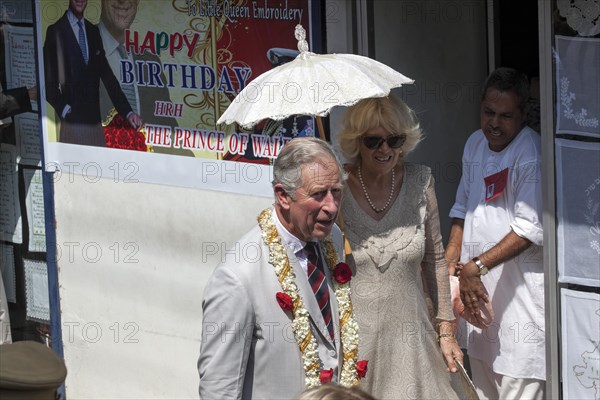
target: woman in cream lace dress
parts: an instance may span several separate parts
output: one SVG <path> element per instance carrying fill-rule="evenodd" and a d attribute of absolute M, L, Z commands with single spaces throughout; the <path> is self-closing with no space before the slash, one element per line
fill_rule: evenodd
<path fill-rule="evenodd" d="M 421 138 L 420 129 L 412 111 L 402 102 L 389 97 L 363 100 L 347 110 L 342 129 L 338 136 L 341 148 L 347 161 L 348 181 L 343 198 L 342 209 L 345 232 L 352 248 L 349 264 L 355 267 L 355 275 L 352 280 L 352 297 L 355 315 L 359 325 L 359 359 L 367 359 L 369 370 L 360 386 L 379 399 L 455 399 L 459 397 L 452 387 L 452 381 L 460 383 L 456 369 L 453 359 L 457 357 L 462 363 L 462 354 L 453 333 L 448 270 L 444 258 L 433 178 L 428 167 L 404 162 L 404 156 L 416 147 Z"/>

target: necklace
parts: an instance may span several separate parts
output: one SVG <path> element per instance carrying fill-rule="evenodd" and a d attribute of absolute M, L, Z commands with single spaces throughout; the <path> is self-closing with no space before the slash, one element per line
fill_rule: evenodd
<path fill-rule="evenodd" d="M 394 194 L 395 188 L 395 168 L 392 169 L 392 174 L 391 189 L 390 194 L 386 203 L 383 208 L 376 208 L 373 203 L 366 189 L 363 179 L 361 171 L 361 166 L 359 163 L 358 170 L 358 175 L 359 179 L 362 189 L 367 201 L 372 209 L 377 213 L 382 212 L 387 209 L 391 202 Z"/>
<path fill-rule="evenodd" d="M 275 272 L 284 292 L 293 300 L 292 321 L 292 330 L 302 355 L 302 361 L 305 372 L 305 381 L 307 388 L 315 387 L 321 385 L 320 375 L 321 371 L 321 363 L 318 356 L 318 347 L 310 326 L 310 316 L 299 293 L 295 282 L 296 278 L 279 235 L 273 222 L 272 209 L 267 209 L 262 211 L 258 218 L 259 225 L 262 231 L 262 238 L 269 249 L 269 263 L 273 265 Z M 350 281 L 342 283 L 333 278 L 333 286 L 338 304 L 341 340 L 343 355 L 340 382 L 342 386 L 350 387 L 358 384 L 360 377 L 357 371 L 357 366 L 362 362 L 357 362 L 358 348 L 358 325 L 354 318 L 351 297 Z M 341 264 L 337 264 L 337 253 L 330 237 L 320 240 L 323 247 L 325 259 L 333 277 L 334 270 Z"/>

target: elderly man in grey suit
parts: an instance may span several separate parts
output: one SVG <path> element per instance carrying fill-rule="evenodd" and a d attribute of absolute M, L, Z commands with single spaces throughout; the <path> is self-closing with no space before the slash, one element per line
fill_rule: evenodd
<path fill-rule="evenodd" d="M 330 380 L 349 386 L 356 383 L 356 358 L 352 359 L 352 350 L 356 348 L 358 338 L 351 335 L 358 327 L 344 324 L 355 324 L 351 309 L 349 287 L 341 277 L 350 269 L 343 262 L 343 240 L 339 229 L 335 224 L 340 204 L 345 173 L 331 148 L 326 142 L 312 138 L 297 138 L 285 145 L 273 166 L 275 205 L 263 211 L 258 218 L 258 225 L 238 241 L 223 263 L 216 268 L 205 289 L 203 304 L 203 333 L 198 367 L 200 378 L 200 397 L 205 400 L 216 399 L 294 399 L 307 387 L 317 386 Z"/>

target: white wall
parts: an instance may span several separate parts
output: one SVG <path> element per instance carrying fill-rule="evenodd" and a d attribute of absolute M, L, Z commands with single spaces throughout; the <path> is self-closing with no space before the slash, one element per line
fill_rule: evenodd
<path fill-rule="evenodd" d="M 362 49 L 363 53 L 369 50 L 374 58 L 415 80 L 413 84 L 392 91 L 416 111 L 426 138 L 407 159 L 431 166 L 436 182 L 436 189 L 439 205 L 442 234 L 446 240 L 450 225 L 448 216 L 460 178 L 462 150 L 467 137 L 479 127 L 479 101 L 480 89 L 487 74 L 486 2 L 479 0 L 454 1 L 450 0 L 373 0 L 372 49 Z M 351 37 L 353 32 L 351 3 L 344 0 L 328 0 L 326 9 L 328 25 L 327 40 L 328 52 L 358 53 L 358 49 L 353 49 Z M 333 136 L 343 117 L 343 109 L 334 109 L 330 118 Z M 358 2 L 359 19 L 364 11 L 363 0 Z M 358 38 L 357 43 L 369 42 Z"/>
<path fill-rule="evenodd" d="M 119 398 L 138 399 L 197 398 L 198 378 L 196 368 L 201 336 L 201 301 L 205 282 L 227 248 L 255 223 L 255 216 L 273 201 L 269 198 L 260 198 L 227 193 L 138 183 L 115 182 L 105 179 L 92 183 L 76 175 L 62 177 L 55 184 L 59 279 L 64 353 L 68 371 L 66 394 L 69 399 L 96 399 Z"/>
<path fill-rule="evenodd" d="M 446 0 L 425 1 L 409 0 L 374 0 L 374 28 L 375 58 L 415 80 L 415 84 L 403 87 L 395 92 L 417 113 L 426 136 L 415 152 L 409 155 L 408 160 L 426 164 L 432 168 L 436 182 L 436 191 L 439 205 L 442 234 L 446 240 L 450 228 L 449 211 L 453 203 L 460 176 L 460 169 L 463 146 L 470 133 L 479 128 L 480 91 L 487 72 L 486 2 L 478 0 L 464 0 L 460 1 Z"/>

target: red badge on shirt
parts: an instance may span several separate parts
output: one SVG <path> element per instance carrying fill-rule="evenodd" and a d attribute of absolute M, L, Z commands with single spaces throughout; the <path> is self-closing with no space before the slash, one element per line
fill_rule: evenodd
<path fill-rule="evenodd" d="M 501 195 L 505 190 L 508 177 L 508 168 L 505 169 L 497 173 L 488 176 L 484 178 L 486 193 L 485 201 L 488 202 L 493 199 Z"/>

